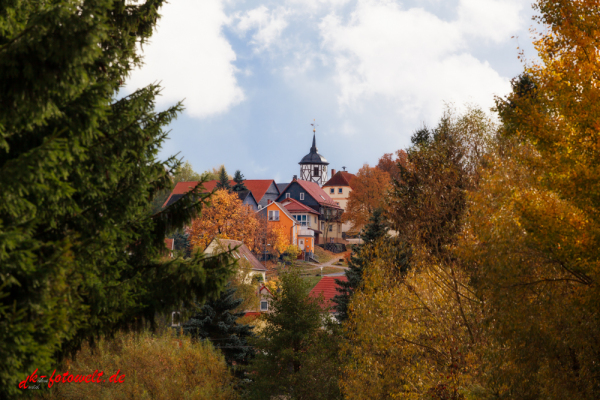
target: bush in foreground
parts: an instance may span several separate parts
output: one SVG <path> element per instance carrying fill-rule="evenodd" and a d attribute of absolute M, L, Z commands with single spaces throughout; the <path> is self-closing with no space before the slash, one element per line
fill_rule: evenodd
<path fill-rule="evenodd" d="M 169 330 L 156 335 L 145 332 L 140 334 L 130 333 L 119 333 L 111 340 L 101 339 L 93 349 L 86 345 L 77 354 L 73 361 L 66 360 L 59 372 L 63 373 L 67 371 L 74 375 L 88 375 L 97 369 L 104 372 L 104 383 L 55 383 L 50 390 L 44 383 L 43 399 L 199 399 L 226 400 L 238 398 L 234 391 L 232 377 L 222 355 L 209 344 L 204 342 L 195 342 L 185 335 L 176 336 Z M 111 383 L 108 378 L 119 370 L 119 376 L 124 374 L 123 383 Z"/>

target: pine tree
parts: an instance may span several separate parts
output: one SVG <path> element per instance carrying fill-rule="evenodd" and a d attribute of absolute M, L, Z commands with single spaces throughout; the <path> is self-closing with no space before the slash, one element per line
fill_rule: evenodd
<path fill-rule="evenodd" d="M 251 373 L 252 380 L 248 392 L 243 395 L 245 399 L 266 399 L 275 398 L 304 399 L 337 399 L 341 397 L 338 385 L 340 360 L 338 358 L 339 340 L 336 324 L 331 322 L 323 311 L 324 306 L 322 297 L 312 297 L 308 294 L 310 290 L 310 283 L 302 278 L 298 270 L 291 268 L 279 274 L 278 289 L 272 292 L 269 307 L 270 312 L 263 314 L 262 318 L 265 325 L 256 338 L 251 340 L 257 349 L 256 356 L 247 368 Z M 326 329 L 322 329 L 324 321 Z"/>
<path fill-rule="evenodd" d="M 236 182 L 232 189 L 235 192 L 239 192 L 243 191 L 248 190 L 244 184 L 244 177 L 240 170 L 236 170 L 233 180 Z"/>
<path fill-rule="evenodd" d="M 226 171 L 224 166 L 222 166 L 219 172 L 219 180 L 216 185 L 216 189 L 223 189 L 229 191 L 231 191 L 231 187 L 229 181 L 229 177 Z"/>
<path fill-rule="evenodd" d="M 177 309 L 182 304 L 200 301 L 224 287 L 235 260 L 227 254 L 206 260 L 200 253 L 188 259 L 165 259 L 164 239 L 168 233 L 189 223 L 199 212 L 205 199 L 200 185 L 175 204 L 155 214 L 150 213 L 152 199 L 171 184 L 169 174 L 180 165 L 175 157 L 163 162 L 158 159 L 158 152 L 168 134 L 164 129 L 182 109 L 181 103 L 161 112 L 154 111 L 154 101 L 161 89 L 154 84 L 123 97 L 117 94 L 130 72 L 142 62 L 137 47 L 151 37 L 163 0 L 132 2 L 121 0 L 58 0 L 50 2 L 25 0 L 0 2 L 0 205 L 0 394 L 0 398 L 13 398 L 18 391 L 17 382 L 34 371 L 48 375 L 61 357 L 78 349 L 84 340 L 111 333 L 136 321 L 153 320 L 155 313 Z"/>
<path fill-rule="evenodd" d="M 209 340 L 224 353 L 226 361 L 231 365 L 233 361 L 239 364 L 246 364 L 254 353 L 248 344 L 247 339 L 253 335 L 252 331 L 253 327 L 246 324 L 238 324 L 236 321 L 245 314 L 242 312 L 235 312 L 234 310 L 243 303 L 244 299 L 235 297 L 236 289 L 229 284 L 217 299 L 207 301 L 202 307 L 201 311 L 197 313 L 187 322 L 183 326 L 183 331 L 195 338 Z"/>
<path fill-rule="evenodd" d="M 334 297 L 335 308 L 338 313 L 338 321 L 345 321 L 348 317 L 348 306 L 351 298 L 354 292 L 361 285 L 363 274 L 363 270 L 367 264 L 368 260 L 363 253 L 365 248 L 387 235 L 387 225 L 384 219 L 384 215 L 381 208 L 377 208 L 372 214 L 369 222 L 365 227 L 362 233 L 363 244 L 355 246 L 353 253 L 349 262 L 348 268 L 345 272 L 348 281 L 336 280 L 339 294 Z"/>

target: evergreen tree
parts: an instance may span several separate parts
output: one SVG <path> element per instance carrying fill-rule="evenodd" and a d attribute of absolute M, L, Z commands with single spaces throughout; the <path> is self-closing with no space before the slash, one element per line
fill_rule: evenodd
<path fill-rule="evenodd" d="M 245 324 L 238 324 L 236 321 L 245 314 L 242 312 L 236 312 L 234 311 L 239 305 L 243 303 L 244 299 L 235 297 L 237 289 L 229 284 L 218 298 L 209 300 L 203 305 L 201 311 L 197 313 L 187 322 L 183 326 L 183 331 L 194 338 L 210 340 L 213 344 L 223 352 L 226 360 L 231 366 L 232 362 L 246 364 L 254 352 L 248 344 L 247 339 L 252 336 L 252 326 Z"/>
<path fill-rule="evenodd" d="M 245 187 L 244 182 L 244 177 L 240 170 L 236 170 L 235 174 L 233 179 L 236 184 L 233 186 L 232 190 L 235 192 L 239 192 L 247 190 L 249 190 Z"/>
<path fill-rule="evenodd" d="M 189 234 L 182 232 L 182 230 L 178 230 L 170 237 L 174 239 L 174 250 L 181 253 L 185 259 L 191 256 L 191 248 L 192 250 L 191 244 L 189 240 Z"/>
<path fill-rule="evenodd" d="M 218 180 L 216 187 L 216 189 L 223 189 L 229 191 L 231 191 L 231 187 L 229 181 L 229 177 L 226 171 L 224 166 L 222 166 L 219 172 L 219 176 Z"/>
<path fill-rule="evenodd" d="M 164 162 L 156 158 L 167 133 L 164 129 L 182 109 L 181 103 L 163 112 L 154 111 L 154 101 L 161 88 L 153 84 L 123 97 L 117 94 L 130 72 L 142 63 L 137 47 L 151 37 L 163 0 L 132 2 L 121 0 L 71 0 L 39 1 L 0 1 L 0 204 L 0 398 L 13 398 L 18 391 L 17 382 L 34 371 L 48 375 L 61 357 L 78 349 L 84 340 L 111 333 L 136 321 L 152 320 L 156 313 L 175 309 L 218 292 L 225 285 L 235 260 L 227 254 L 206 260 L 200 253 L 188 259 L 165 260 L 164 239 L 168 233 L 189 223 L 199 212 L 204 202 L 200 184 L 175 204 L 156 214 L 150 212 L 152 199 L 171 184 L 169 173 L 180 165 L 174 157 Z"/>
<path fill-rule="evenodd" d="M 368 257 L 363 254 L 366 247 L 371 245 L 387 235 L 387 225 L 385 221 L 383 212 L 381 208 L 377 208 L 372 214 L 369 222 L 365 227 L 361 234 L 363 240 L 363 244 L 355 246 L 345 274 L 347 278 L 347 281 L 336 280 L 339 294 L 334 297 L 335 308 L 338 313 L 338 320 L 343 321 L 348 318 L 348 306 L 351 298 L 354 292 L 360 285 L 362 281 L 363 271 L 368 262 Z"/>
<path fill-rule="evenodd" d="M 252 382 L 244 398 L 261 400 L 270 398 L 309 399 L 337 399 L 342 397 L 338 386 L 340 365 L 339 354 L 339 338 L 335 324 L 324 318 L 322 297 L 309 297 L 310 283 L 302 278 L 294 267 L 279 274 L 278 289 L 272 292 L 269 307 L 270 312 L 263 315 L 264 327 L 252 342 L 257 350 L 256 355 L 247 369 L 252 372 Z M 321 329 L 325 320 L 325 329 Z"/>

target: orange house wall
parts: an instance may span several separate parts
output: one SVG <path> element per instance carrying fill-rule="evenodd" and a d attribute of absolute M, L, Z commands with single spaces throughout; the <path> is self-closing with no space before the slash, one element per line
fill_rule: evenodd
<path fill-rule="evenodd" d="M 292 245 L 293 235 L 293 229 L 294 221 L 287 216 L 278 206 L 272 203 L 266 207 L 268 211 L 279 211 L 279 221 L 268 221 L 268 224 L 271 224 L 271 226 L 283 226 L 288 234 L 288 243 Z"/>

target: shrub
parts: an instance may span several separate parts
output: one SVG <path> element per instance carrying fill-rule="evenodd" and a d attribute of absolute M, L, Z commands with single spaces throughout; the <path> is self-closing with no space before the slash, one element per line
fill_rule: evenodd
<path fill-rule="evenodd" d="M 141 333 L 118 333 L 112 340 L 102 339 L 92 348 L 85 344 L 74 360 L 66 360 L 59 372 L 63 373 L 67 371 L 74 375 L 81 374 L 87 375 L 97 370 L 104 372 L 105 383 L 67 383 L 57 382 L 48 391 L 46 383 L 42 398 L 49 399 L 196 399 L 226 400 L 237 398 L 232 385 L 232 377 L 221 354 L 206 342 L 195 342 L 185 335 L 178 336 L 169 330 L 155 335 L 147 332 Z M 119 370 L 119 376 L 124 375 L 124 383 L 110 383 L 109 378 Z"/>

